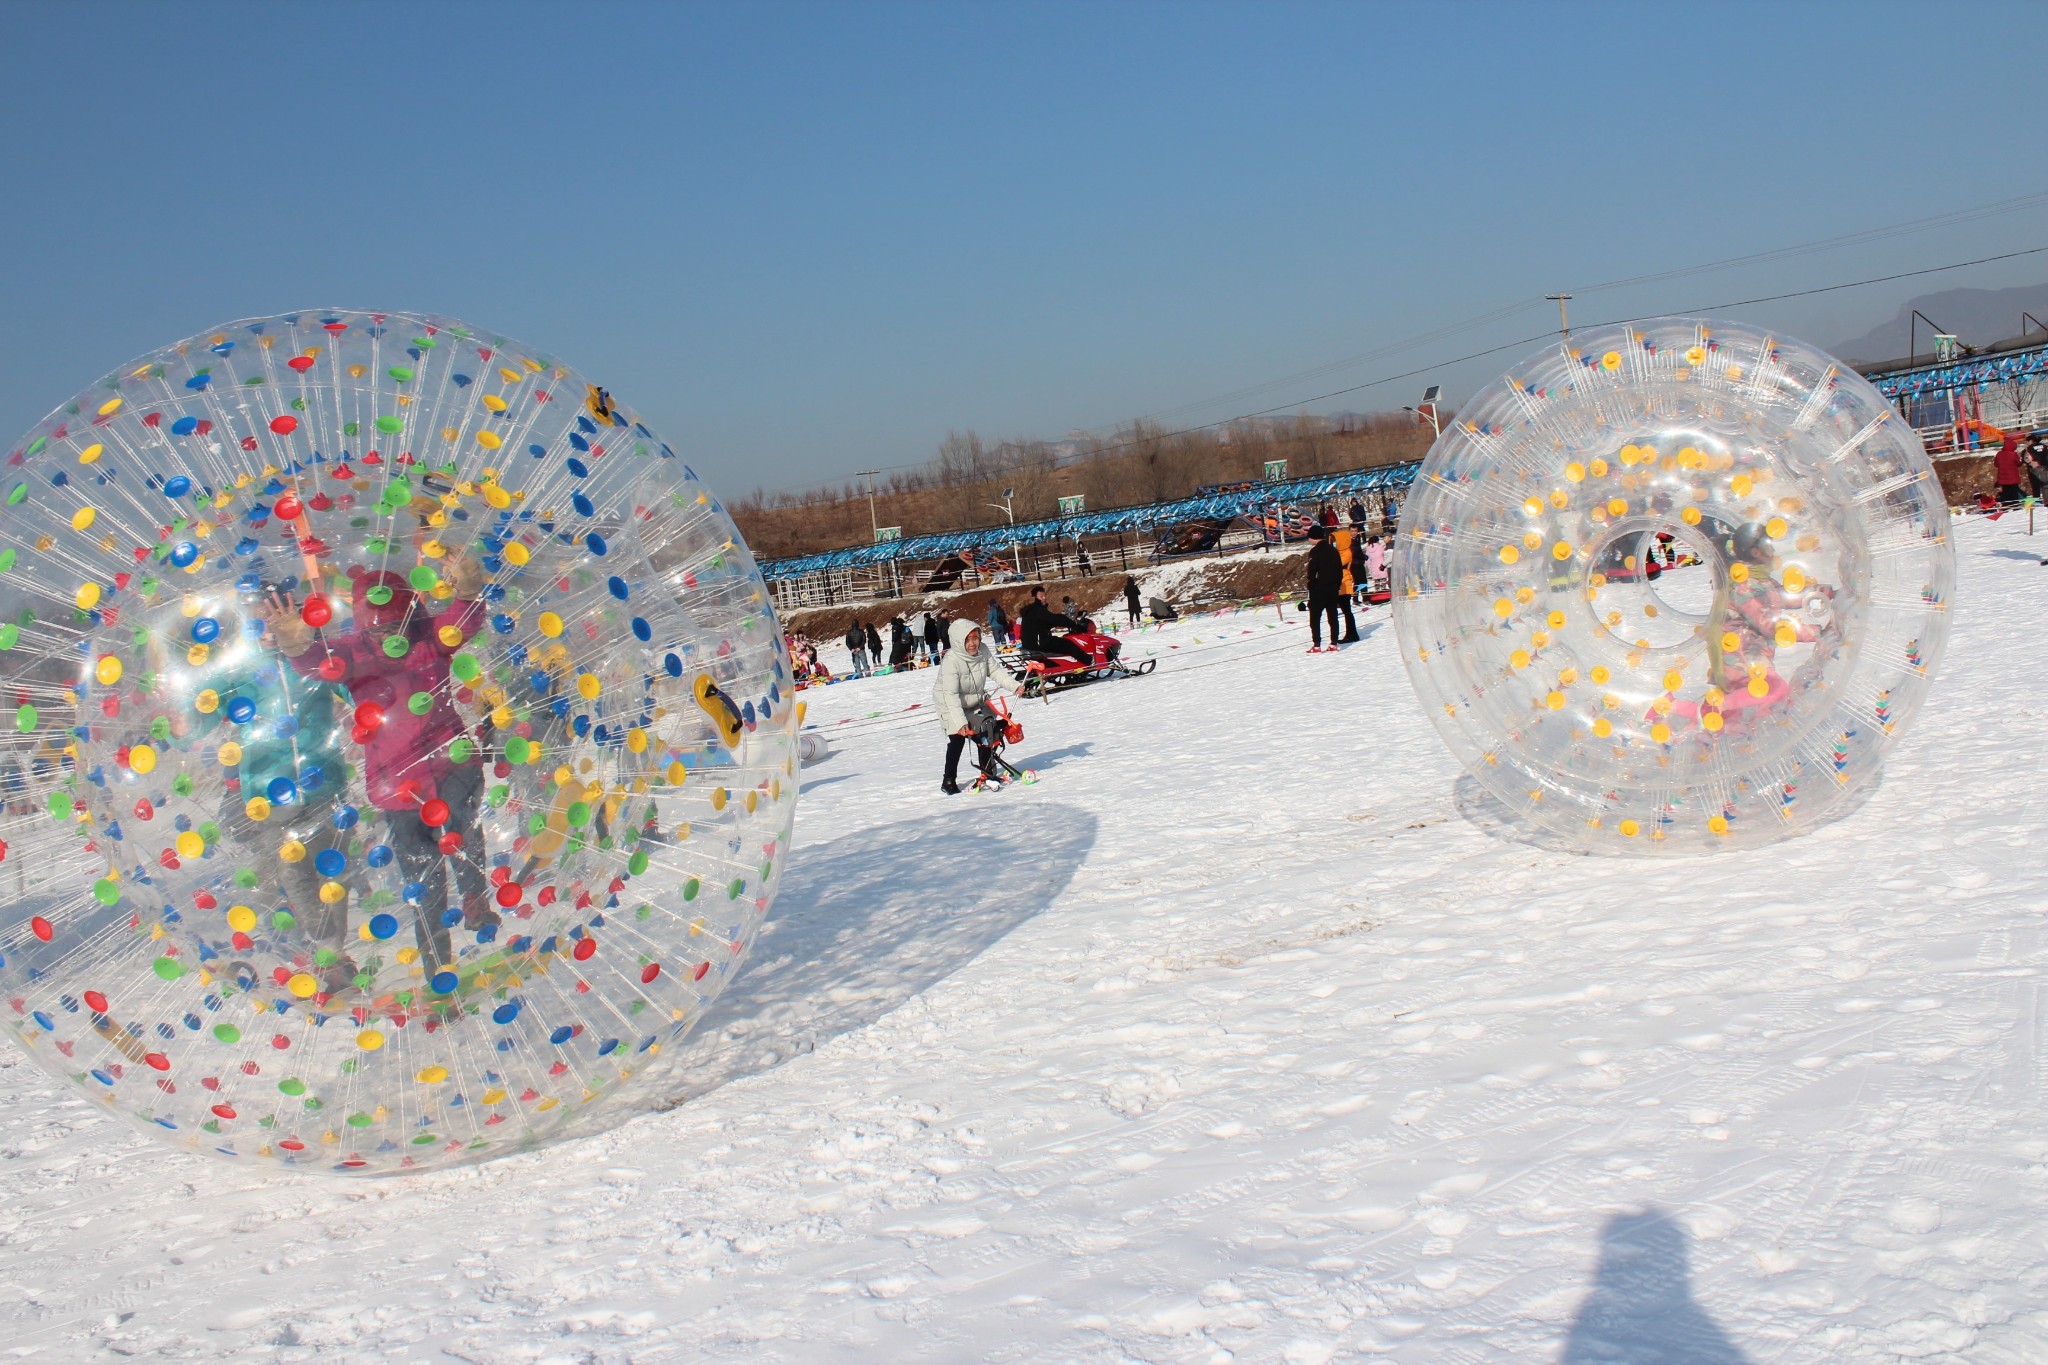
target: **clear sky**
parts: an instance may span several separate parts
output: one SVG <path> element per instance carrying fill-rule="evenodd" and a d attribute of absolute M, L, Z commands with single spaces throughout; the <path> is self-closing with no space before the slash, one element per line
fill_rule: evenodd
<path fill-rule="evenodd" d="M 1467 394 L 1515 355 L 1450 366 L 1442 360 L 1540 332 L 1554 317 L 1542 294 L 1826 239 L 2048 189 L 2042 127 L 2048 4 L 2015 4 L 1090 4 L 111 4 L 1 5 L 0 440 L 134 354 L 237 317 L 320 305 L 440 311 L 555 352 L 637 407 L 730 496 L 928 459 L 948 429 L 1047 438 L 1152 414 L 1191 425 L 1428 365 L 1432 373 L 1329 400 L 1320 408 L 1397 409 L 1434 377 Z M 1821 253 L 1587 295 L 1574 321 L 1670 311 L 2048 245 L 2048 208 L 2033 207 Z M 1824 344 L 1863 332 L 1916 292 L 2048 281 L 2046 255 L 1733 311 Z M 1513 316 L 1374 359 L 1354 359 L 1517 303 Z"/>

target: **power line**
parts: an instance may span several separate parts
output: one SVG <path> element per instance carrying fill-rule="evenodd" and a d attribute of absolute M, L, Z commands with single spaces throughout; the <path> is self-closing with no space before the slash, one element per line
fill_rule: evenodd
<path fill-rule="evenodd" d="M 1535 335 L 1354 385 L 1272 407 L 1169 432 L 1156 433 L 1109 445 L 1091 448 L 1089 455 L 1108 453 L 1152 440 L 1168 439 L 1294 409 L 1506 351 L 1535 344 L 1554 335 L 1550 330 Z M 1612 326 L 1646 316 L 1705 313 L 1723 309 L 1803 297 L 1932 274 L 2048 252 L 2048 245 L 1916 270 L 1785 293 L 1668 310 L 1656 315 L 1633 314 L 1590 325 L 1596 327 Z"/>
<path fill-rule="evenodd" d="M 1579 287 L 1572 292 L 1592 292 L 1686 276 L 1876 240 L 2048 202 L 2048 191 L 1931 218 L 1659 274 Z M 1553 334 L 1545 332 L 1308 397 L 1207 422 L 1090 448 L 1091 455 L 1115 452 L 1150 440 L 1168 439 L 1299 408 L 1539 342 Z M 1787 300 L 1928 275 L 2048 252 L 2048 247 L 2039 247 L 1808 289 L 1692 307 L 1660 310 L 1664 314 L 1696 313 Z M 1421 344 L 1509 317 L 1548 300 L 1537 298 L 1398 342 L 1361 356 L 1220 396 L 1224 399 L 1258 392 L 1284 382 L 1329 373 L 1366 360 L 1414 350 Z M 880 472 L 925 468 L 933 462 L 927 459 L 881 467 Z M 1648 315 L 1637 313 L 1590 325 L 1608 326 Z M 1169 413 L 1220 401 L 1213 398 L 1161 411 Z M 803 486 L 818 487 L 842 480 L 836 476 Z"/>
<path fill-rule="evenodd" d="M 1749 265 L 1769 263 L 2027 210 L 2048 205 L 2048 189 L 2020 196 L 1964 207 L 1935 215 L 1740 256 L 1631 277 L 1573 286 L 1567 291 L 1575 296 L 1689 277 Z M 1357 354 L 1267 381 L 1148 412 L 1145 419 L 1164 419 L 1196 409 L 1243 399 L 1283 386 L 1310 381 L 1354 366 L 1414 350 L 1417 346 L 1501 321 L 1555 298 L 1525 300 Z"/>

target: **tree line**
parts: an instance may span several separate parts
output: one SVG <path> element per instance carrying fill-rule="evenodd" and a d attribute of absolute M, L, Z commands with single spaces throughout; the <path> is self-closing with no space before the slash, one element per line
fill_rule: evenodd
<path fill-rule="evenodd" d="M 1080 494 L 1091 512 L 1189 497 L 1200 486 L 1262 479 L 1268 461 L 1285 460 L 1289 479 L 1418 460 L 1427 451 L 1432 432 L 1405 413 L 1242 421 L 1218 428 L 1175 431 L 1141 419 L 1110 434 L 1065 442 L 988 440 L 972 430 L 948 433 L 931 462 L 892 472 L 875 484 L 875 522 L 881 526 L 900 526 L 904 537 L 1003 524 L 1002 492 L 1014 489 L 1011 505 L 1018 523 L 1055 516 L 1060 496 Z M 867 483 L 863 480 L 782 493 L 758 490 L 727 505 L 756 557 L 767 559 L 815 553 L 871 541 Z"/>

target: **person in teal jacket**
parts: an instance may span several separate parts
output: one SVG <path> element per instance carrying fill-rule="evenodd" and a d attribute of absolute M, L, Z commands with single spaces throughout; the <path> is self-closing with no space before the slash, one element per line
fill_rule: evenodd
<path fill-rule="evenodd" d="M 221 635 L 238 640 L 239 656 L 206 679 L 216 697 L 211 712 L 200 711 L 212 729 L 231 730 L 242 755 L 227 777 L 221 821 L 248 848 L 263 857 L 283 898 L 282 906 L 261 906 L 266 921 L 280 907 L 292 916 L 291 937 L 309 945 L 322 999 L 351 985 L 358 968 L 345 949 L 350 875 L 342 795 L 350 773 L 345 746 L 348 704 L 339 686 L 295 671 L 280 657 L 261 619 L 223 620 Z"/>

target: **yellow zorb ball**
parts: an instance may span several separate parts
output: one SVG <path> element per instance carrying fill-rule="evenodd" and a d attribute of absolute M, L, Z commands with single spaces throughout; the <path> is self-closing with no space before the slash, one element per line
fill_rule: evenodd
<path fill-rule="evenodd" d="M 1434 724 L 1472 776 L 1519 823 L 1587 851 L 1675 853 L 1760 844 L 1815 827 L 1849 809 L 1923 699 L 1947 634 L 1955 571 L 1945 498 L 1918 436 L 1862 376 L 1813 347 L 1740 324 L 1674 318 L 1580 333 L 1525 360 L 1465 405 L 1432 448 L 1404 504 L 1392 560 L 1394 625 L 1409 675 Z"/>

